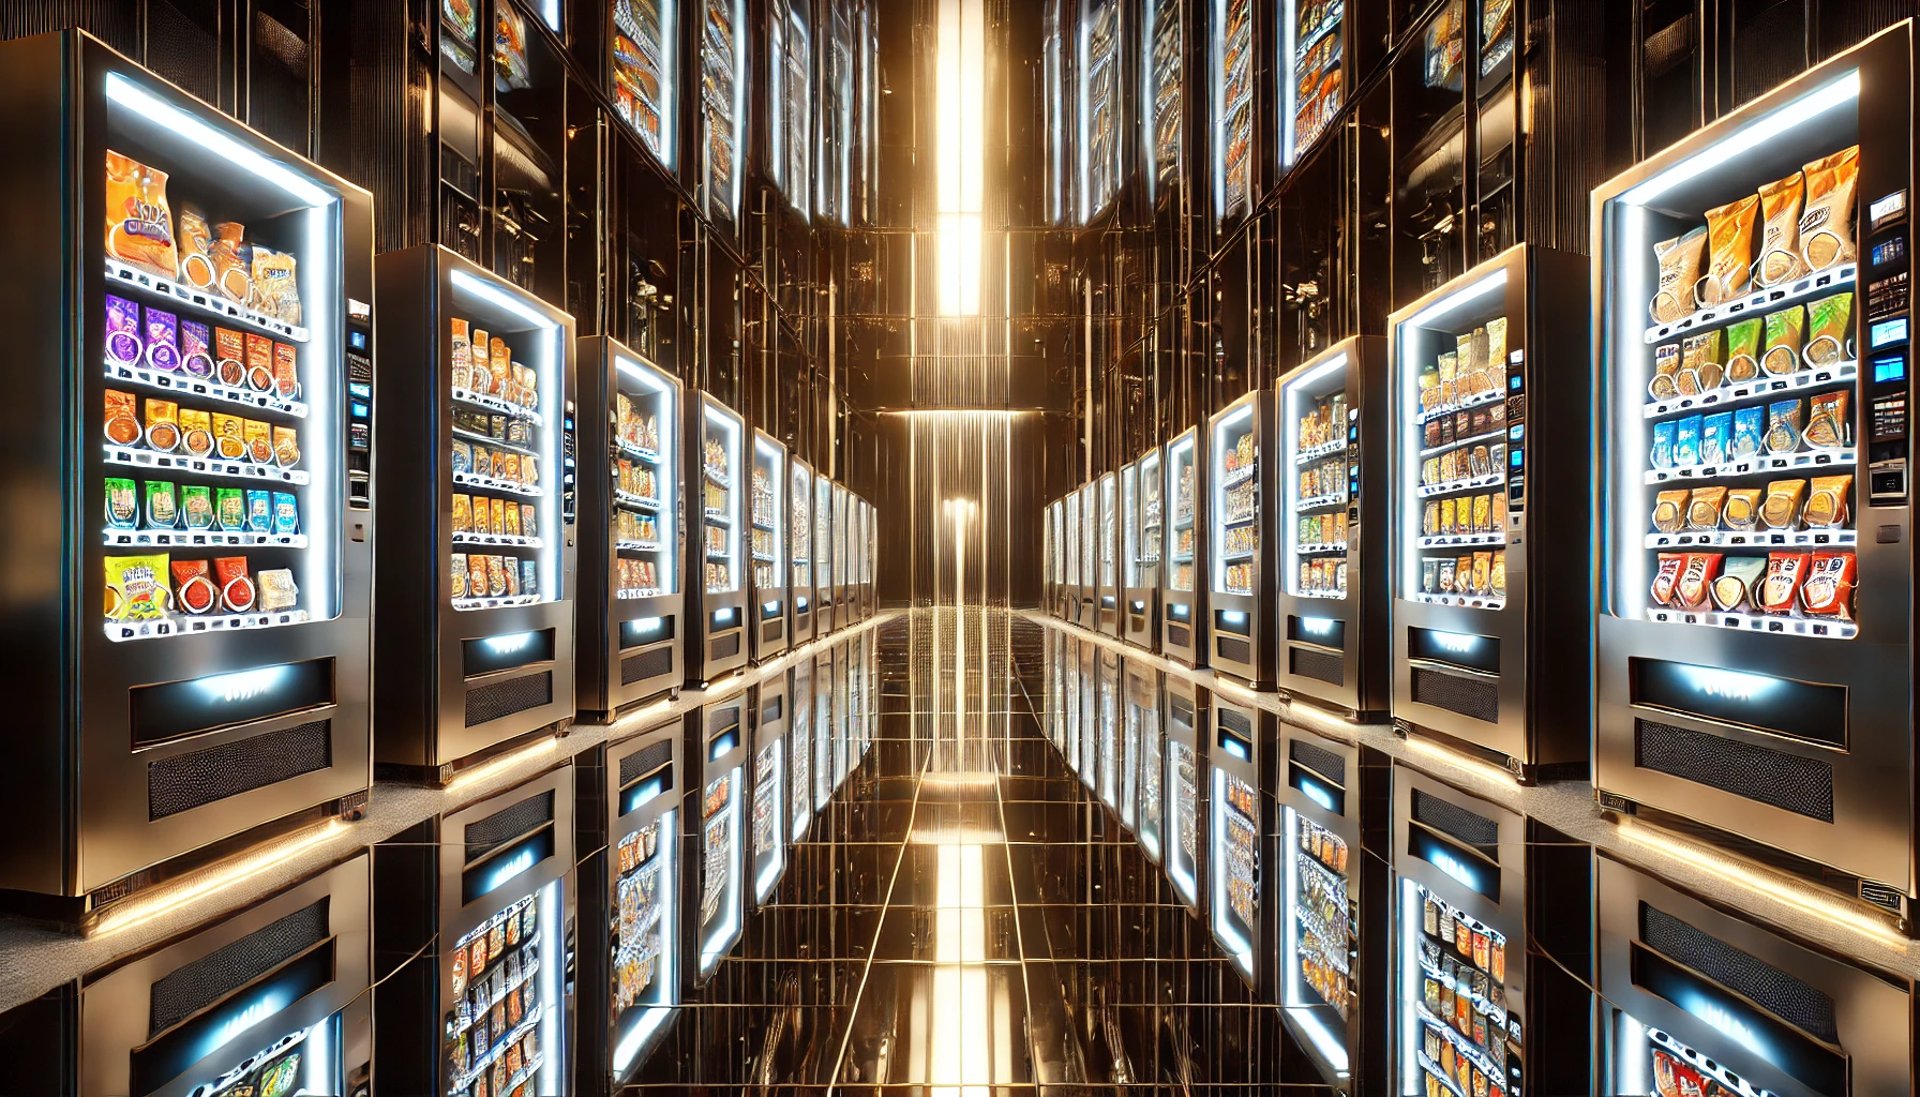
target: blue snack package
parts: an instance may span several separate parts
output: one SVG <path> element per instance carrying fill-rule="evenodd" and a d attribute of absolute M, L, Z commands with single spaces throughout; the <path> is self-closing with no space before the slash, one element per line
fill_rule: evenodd
<path fill-rule="evenodd" d="M 1716 465 L 1727 461 L 1730 456 L 1732 421 L 1732 412 L 1722 412 L 1704 416 L 1700 444 L 1700 460 L 1703 464 Z"/>
<path fill-rule="evenodd" d="M 1760 405 L 1740 409 L 1733 413 L 1733 430 L 1729 457 L 1736 460 L 1750 458 L 1759 454 L 1765 427 L 1765 411 Z"/>
<path fill-rule="evenodd" d="M 272 491 L 265 489 L 246 489 L 246 521 L 248 531 L 256 533 L 272 533 L 273 523 L 273 514 Z"/>
<path fill-rule="evenodd" d="M 1650 458 L 1652 466 L 1657 469 L 1668 469 L 1673 467 L 1675 460 L 1675 444 L 1676 426 L 1673 421 L 1664 421 L 1653 424 Z"/>
<path fill-rule="evenodd" d="M 1674 449 L 1674 461 L 1677 466 L 1692 466 L 1700 463 L 1700 440 L 1702 429 L 1702 417 L 1696 414 L 1677 420 Z"/>
<path fill-rule="evenodd" d="M 282 535 L 293 535 L 299 532 L 298 510 L 295 496 L 291 493 L 275 491 L 273 495 L 273 532 Z"/>

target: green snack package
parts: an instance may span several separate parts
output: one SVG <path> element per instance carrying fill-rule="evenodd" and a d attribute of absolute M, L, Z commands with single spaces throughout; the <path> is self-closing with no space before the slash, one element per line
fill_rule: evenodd
<path fill-rule="evenodd" d="M 1767 374 L 1779 376 L 1793 373 L 1799 368 L 1805 330 L 1806 315 L 1804 307 L 1794 305 L 1765 316 L 1766 349 L 1761 358 L 1761 367 Z"/>
<path fill-rule="evenodd" d="M 176 529 L 179 522 L 178 501 L 174 483 L 164 481 L 147 481 L 145 485 L 146 523 L 148 529 Z"/>
<path fill-rule="evenodd" d="M 237 532 L 246 530 L 247 510 L 244 489 L 220 487 L 215 490 L 215 511 L 217 518 L 217 528 L 226 531 Z"/>
<path fill-rule="evenodd" d="M 139 519 L 139 501 L 136 481 L 124 478 L 106 478 L 105 483 L 105 519 L 110 529 L 136 529 Z"/>
<path fill-rule="evenodd" d="M 212 528 L 214 520 L 214 507 L 211 488 L 204 485 L 186 485 L 181 488 L 181 508 L 186 528 L 192 530 L 206 530 Z"/>
<path fill-rule="evenodd" d="M 1755 379 L 1759 373 L 1759 355 L 1762 332 L 1762 318 L 1752 317 L 1730 325 L 1727 329 L 1727 357 L 1726 364 L 1727 380 L 1736 384 Z"/>

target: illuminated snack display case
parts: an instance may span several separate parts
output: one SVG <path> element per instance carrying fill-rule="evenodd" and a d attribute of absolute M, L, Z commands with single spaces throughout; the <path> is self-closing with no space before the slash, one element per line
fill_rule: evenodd
<path fill-rule="evenodd" d="M 789 806 L 788 833 L 792 842 L 798 843 L 809 830 L 816 809 L 814 789 L 814 770 L 816 723 L 814 710 L 812 660 L 803 658 L 794 662 L 789 672 L 787 760 L 789 783 L 786 795 Z"/>
<path fill-rule="evenodd" d="M 1120 593 L 1123 639 L 1150 652 L 1158 652 L 1160 636 L 1159 619 L 1164 531 L 1162 448 L 1157 446 L 1123 467 L 1120 474 L 1122 587 Z"/>
<path fill-rule="evenodd" d="M 6 685 L 21 730 L 4 779 L 17 839 L 0 859 L 0 889 L 33 899 L 36 916 L 78 924 L 105 902 L 135 892 L 158 866 L 299 815 L 356 811 L 369 789 L 370 462 L 372 229 L 369 195 L 218 114 L 85 35 L 72 32 L 5 43 L 16 155 L 2 174 L 20 206 L 41 211 L 9 233 L 4 253 L 30 277 L 5 297 L 17 365 L 7 391 L 19 418 L 11 432 L 8 507 L 15 519 Z"/>
<path fill-rule="evenodd" d="M 1385 714 L 1390 694 L 1388 598 L 1389 568 L 1388 490 L 1391 464 L 1386 346 L 1381 338 L 1362 336 L 1345 340 L 1288 373 L 1279 383 L 1284 470 L 1279 492 L 1281 571 L 1275 582 L 1279 644 L 1276 682 L 1291 695 L 1358 719 Z"/>
<path fill-rule="evenodd" d="M 1215 414 L 1209 422 L 1208 511 L 1211 522 L 1207 576 L 1210 616 L 1208 665 L 1257 689 L 1272 689 L 1278 634 L 1274 619 L 1277 581 L 1270 544 L 1262 544 L 1276 529 L 1276 493 L 1271 478 L 1271 457 L 1278 439 L 1277 398 L 1273 392 L 1251 392 Z M 1263 456 L 1269 458 L 1263 475 Z"/>
<path fill-rule="evenodd" d="M 1167 444 L 1165 462 L 1166 476 L 1162 499 L 1169 511 L 1160 596 L 1162 651 L 1171 660 L 1196 669 L 1208 665 L 1207 585 L 1199 580 L 1201 563 L 1205 560 L 1208 540 L 1206 500 L 1200 487 L 1204 480 L 1204 449 L 1198 428 L 1188 428 Z"/>
<path fill-rule="evenodd" d="M 791 608 L 789 618 L 790 640 L 796 646 L 812 639 L 815 634 L 814 524 L 813 520 L 814 476 L 810 464 L 796 457 L 789 457 L 788 493 L 789 515 L 788 523 L 789 597 Z"/>
<path fill-rule="evenodd" d="M 1162 790 L 1167 746 L 1162 729 L 1162 673 L 1148 665 L 1130 661 L 1127 665 L 1123 706 L 1127 747 L 1131 757 L 1122 779 L 1129 782 L 1122 795 L 1122 820 L 1133 832 L 1149 859 L 1157 865 L 1161 860 L 1162 839 L 1165 804 Z"/>
<path fill-rule="evenodd" d="M 833 676 L 834 664 L 831 647 L 817 653 L 811 660 L 812 669 L 814 762 L 814 802 L 816 814 L 826 810 L 837 788 L 834 764 L 837 732 L 835 723 L 836 713 Z"/>
<path fill-rule="evenodd" d="M 1080 578 L 1075 623 L 1090 630 L 1098 628 L 1101 616 L 1100 553 L 1100 522 L 1098 482 L 1090 481 L 1079 488 L 1077 494 L 1077 509 L 1079 525 L 1076 542 Z"/>
<path fill-rule="evenodd" d="M 1217 224 L 1250 211 L 1257 174 L 1256 97 L 1256 21 L 1266 6 L 1251 0 L 1210 0 L 1210 34 L 1208 64 L 1212 160 L 1211 171 L 1214 218 Z"/>
<path fill-rule="evenodd" d="M 833 508 L 833 484 L 823 471 L 816 470 L 814 481 L 814 610 L 816 637 L 825 635 L 846 624 L 838 609 L 833 587 L 833 575 L 838 554 Z"/>
<path fill-rule="evenodd" d="M 1081 621 L 1083 577 L 1083 545 L 1086 540 L 1081 508 L 1084 493 L 1076 487 L 1062 499 L 1063 515 L 1064 589 L 1062 599 L 1062 619 L 1077 625 Z"/>
<path fill-rule="evenodd" d="M 832 484 L 833 531 L 836 540 L 832 571 L 833 594 L 836 604 L 836 619 L 842 628 L 857 621 L 853 595 L 852 576 L 854 572 L 857 540 L 855 535 L 852 496 L 843 484 L 836 482 Z"/>
<path fill-rule="evenodd" d="M 580 712 L 607 715 L 636 703 L 676 693 L 682 682 L 682 550 L 678 520 L 682 484 L 681 387 L 673 377 L 613 340 L 594 336 L 579 341 L 580 407 L 601 409 L 599 414 L 581 414 L 579 488 L 583 498 L 605 502 L 585 507 L 580 516 L 581 590 L 595 593 L 578 599 L 577 693 Z"/>
<path fill-rule="evenodd" d="M 1095 775 L 1094 788 L 1101 802 L 1111 811 L 1119 815 L 1122 766 L 1126 752 L 1124 744 L 1125 726 L 1120 711 L 1124 686 L 1124 667 L 1120 652 L 1101 645 L 1096 652 L 1098 677 L 1095 700 L 1095 734 L 1089 738 L 1097 744 L 1091 772 Z"/>
<path fill-rule="evenodd" d="M 362 853 L 217 922 L 84 981 L 78 993 L 78 1040 L 49 1040 L 37 1054 L 78 1054 L 78 1064 L 62 1066 L 64 1076 L 77 1079 L 78 1093 L 131 1095 L 135 1097 L 254 1097 L 261 1094 L 347 1094 L 367 1083 L 372 1048 L 370 858 Z"/>
<path fill-rule="evenodd" d="M 754 691 L 754 748 L 752 762 L 753 794 L 749 824 L 754 908 L 767 902 L 786 870 L 788 837 L 787 787 L 789 712 L 790 697 L 784 673 L 763 679 Z"/>
<path fill-rule="evenodd" d="M 686 426 L 688 469 L 699 468 L 699 476 L 687 489 L 687 531 L 698 531 L 697 541 L 689 536 L 688 555 L 700 565 L 697 571 L 689 565 L 687 587 L 688 631 L 687 678 L 700 686 L 747 665 L 746 613 L 748 596 L 746 561 L 748 551 L 746 494 L 752 476 L 747 466 L 747 428 L 738 414 L 704 394 L 688 401 L 689 412 L 698 412 Z"/>
<path fill-rule="evenodd" d="M 1282 107 L 1279 118 L 1282 167 L 1291 165 L 1321 138 L 1345 103 L 1347 0 L 1283 0 L 1279 13 L 1279 79 Z"/>
<path fill-rule="evenodd" d="M 1210 832 L 1208 907 L 1213 938 L 1234 968 L 1251 987 L 1261 989 L 1269 974 L 1267 958 L 1273 955 L 1273 920 L 1266 911 L 1270 901 L 1265 873 L 1270 835 L 1268 791 L 1271 787 L 1276 720 L 1272 713 L 1217 692 L 1213 697 L 1209 762 Z"/>
<path fill-rule="evenodd" d="M 1162 726 L 1164 733 L 1162 847 L 1161 863 L 1179 898 L 1196 917 L 1201 910 L 1201 882 L 1206 848 L 1201 829 L 1204 824 L 1204 736 L 1209 725 L 1209 697 L 1205 690 L 1182 678 L 1168 676 L 1163 680 L 1162 697 L 1165 706 Z"/>
<path fill-rule="evenodd" d="M 1057 618 L 1063 617 L 1061 606 L 1061 593 L 1064 583 L 1062 571 L 1064 559 L 1061 525 L 1063 504 L 1059 499 L 1043 507 L 1042 539 L 1043 559 L 1043 581 L 1042 604 L 1043 611 Z"/>
<path fill-rule="evenodd" d="M 1149 0 L 1144 6 L 1142 85 L 1140 97 L 1143 148 L 1147 150 L 1150 190 L 1156 197 L 1170 192 L 1179 180 L 1185 163 L 1183 142 L 1184 132 L 1183 65 L 1186 43 L 1180 0 Z"/>
<path fill-rule="evenodd" d="M 680 905 L 683 849 L 679 840 L 686 787 L 682 758 L 683 718 L 671 717 L 576 758 L 581 850 L 598 850 L 580 863 L 579 893 L 605 905 L 604 940 L 577 953 L 575 1092 L 597 1092 L 629 1081 L 675 1017 L 682 1000 Z"/>
<path fill-rule="evenodd" d="M 1602 853 L 1598 858 L 1599 992 L 1604 1093 L 1651 1096 L 1682 1093 L 1803 1097 L 1908 1092 L 1910 1085 L 1912 996 L 1904 979 L 1897 981 L 1714 907 Z"/>
<path fill-rule="evenodd" d="M 698 38 L 701 77 L 698 82 L 699 161 L 695 166 L 696 189 L 703 212 L 714 222 L 732 226 L 737 222 L 742 192 L 744 141 L 746 129 L 747 51 L 746 0 L 701 0 Z"/>
<path fill-rule="evenodd" d="M 679 114 L 679 67 L 680 31 L 677 8 L 680 0 L 609 0 L 610 27 L 608 81 L 617 115 L 640 136 L 643 146 L 670 172 L 676 167 Z"/>
<path fill-rule="evenodd" d="M 377 694 L 381 728 L 375 760 L 394 771 L 444 783 L 457 766 L 526 735 L 570 723 L 575 712 L 573 571 L 575 508 L 572 318 L 440 247 L 384 253 L 377 262 L 385 316 L 378 338 L 382 357 L 421 365 L 389 377 L 375 435 L 383 454 L 378 486 L 400 511 L 383 533 L 387 550 L 377 557 L 377 581 L 386 592 L 376 626 L 381 657 L 413 671 L 388 677 Z M 420 573 L 426 561 L 440 562 L 431 578 Z"/>
<path fill-rule="evenodd" d="M 1278 962 L 1274 975 L 1284 1023 L 1307 1052 L 1326 1083 L 1345 1090 L 1361 1055 L 1362 1004 L 1366 972 L 1361 955 L 1362 845 L 1360 814 L 1363 799 L 1359 748 L 1283 721 L 1276 777 L 1280 807 L 1276 873 L 1280 887 L 1275 934 Z"/>
<path fill-rule="evenodd" d="M 1393 720 L 1403 730 L 1432 735 L 1506 766 L 1524 780 L 1583 771 L 1587 759 L 1591 604 L 1589 569 L 1590 373 L 1582 337 L 1587 291 L 1575 257 L 1525 245 L 1508 249 L 1390 317 L 1394 445 L 1392 605 Z"/>
<path fill-rule="evenodd" d="M 1116 0 L 1093 0 L 1081 10 L 1077 49 L 1077 103 L 1079 191 L 1081 202 L 1079 221 L 1088 222 L 1104 211 L 1118 189 L 1124 170 L 1122 71 L 1124 59 L 1121 53 L 1121 4 Z"/>
<path fill-rule="evenodd" d="M 877 510 L 870 501 L 859 499 L 859 506 L 861 535 L 860 564 L 857 576 L 860 615 L 863 620 L 871 618 L 877 609 L 875 578 L 877 539 Z"/>
<path fill-rule="evenodd" d="M 786 493 L 788 484 L 786 447 L 765 433 L 755 429 L 752 441 L 749 556 L 752 563 L 752 588 L 748 602 L 752 618 L 752 653 L 755 663 L 768 661 L 788 649 L 788 605 L 790 598 L 790 579 L 787 564 L 789 507 Z"/>
<path fill-rule="evenodd" d="M 744 786 L 748 778 L 750 697 L 743 690 L 726 699 L 712 702 L 688 714 L 688 748 L 697 758 L 699 803 L 687 810 L 688 857 L 685 948 L 696 963 L 688 965 L 687 977 L 693 987 L 704 985 L 740 936 L 746 908 L 746 859 L 748 791 Z"/>
<path fill-rule="evenodd" d="M 1908 191 L 1913 179 L 1911 29 L 1902 25 L 1824 63 L 1598 189 L 1595 197 L 1595 353 L 1601 365 L 1600 595 L 1594 784 L 1600 804 L 1619 813 L 1674 814 L 1819 867 L 1866 901 L 1904 919 L 1920 889 L 1914 866 L 1912 501 L 1908 481 L 1911 381 Z"/>
<path fill-rule="evenodd" d="M 1104 648 L 1094 640 L 1088 639 L 1080 642 L 1078 649 L 1078 674 L 1076 679 L 1079 711 L 1075 741 L 1076 751 L 1069 761 L 1082 782 L 1090 792 L 1097 791 L 1098 769 L 1097 763 L 1104 729 L 1100 719 L 1102 708 L 1102 683 L 1100 675 L 1100 664 Z"/>
<path fill-rule="evenodd" d="M 1097 509 L 1093 531 L 1095 539 L 1094 555 L 1096 591 L 1094 596 L 1097 609 L 1092 626 L 1105 635 L 1121 637 L 1123 632 L 1119 585 L 1120 579 L 1118 558 L 1121 520 L 1117 473 L 1102 474 L 1096 482 L 1094 497 Z"/>

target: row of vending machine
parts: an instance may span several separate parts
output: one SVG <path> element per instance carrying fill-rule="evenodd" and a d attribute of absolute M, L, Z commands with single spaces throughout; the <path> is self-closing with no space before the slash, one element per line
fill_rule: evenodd
<path fill-rule="evenodd" d="M 1581 1093 L 1670 1097 L 1802 1097 L 1907 1092 L 1913 1067 L 1912 981 L 1849 962 L 1513 810 L 1344 735 L 1315 711 L 1208 689 L 1200 678 L 1067 627 L 1045 628 L 1044 732 L 1110 820 L 1131 837 L 1257 998 L 1271 1006 L 1331 1093 L 1435 1097 Z"/>
<path fill-rule="evenodd" d="M 0 174 L 10 197 L 51 213 L 0 244 L 19 269 L 43 273 L 0 305 L 20 339 L 5 390 L 18 411 L 6 501 L 18 545 L 0 619 L 17 657 L 0 674 L 22 730 L 1 784 L 19 838 L 0 859 L 0 894 L 9 908 L 77 926 L 212 847 L 364 807 L 376 774 L 442 785 L 462 768 L 538 735 L 731 674 L 873 613 L 874 507 L 721 402 L 610 339 L 577 337 L 573 316 L 441 247 L 376 253 L 370 193 L 263 138 L 78 31 L 0 44 L 20 102 L 22 152 Z"/>
<path fill-rule="evenodd" d="M 0 1018 L 0 1041 L 21 1091 L 150 1097 L 279 1097 L 381 1093 L 484 1097 L 610 1094 L 632 1079 L 742 936 L 747 919 L 775 898 L 793 846 L 833 827 L 829 804 L 872 749 L 878 721 L 873 632 L 863 628 L 722 697 L 623 730 L 521 782 L 424 820 L 214 924 L 200 926 Z"/>
<path fill-rule="evenodd" d="M 1604 811 L 1678 825 L 1832 883 L 1866 914 L 1908 929 L 1920 885 L 1915 817 L 1910 321 L 1912 31 L 1904 23 L 1822 63 L 1608 182 L 1591 195 L 1591 258 L 1520 244 L 1391 314 L 1385 337 L 1352 337 L 1298 363 L 1278 380 L 1045 507 L 1046 601 L 1053 615 L 1261 690 L 1424 737 L 1506 768 L 1524 782 L 1588 777 Z"/>

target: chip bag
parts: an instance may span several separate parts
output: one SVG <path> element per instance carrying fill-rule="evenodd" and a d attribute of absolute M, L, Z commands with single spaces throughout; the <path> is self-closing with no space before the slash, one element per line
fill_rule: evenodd
<path fill-rule="evenodd" d="M 166 279 L 174 279 L 180 270 L 173 221 L 166 194 L 167 175 L 115 151 L 106 152 L 106 255 L 142 271 Z"/>

